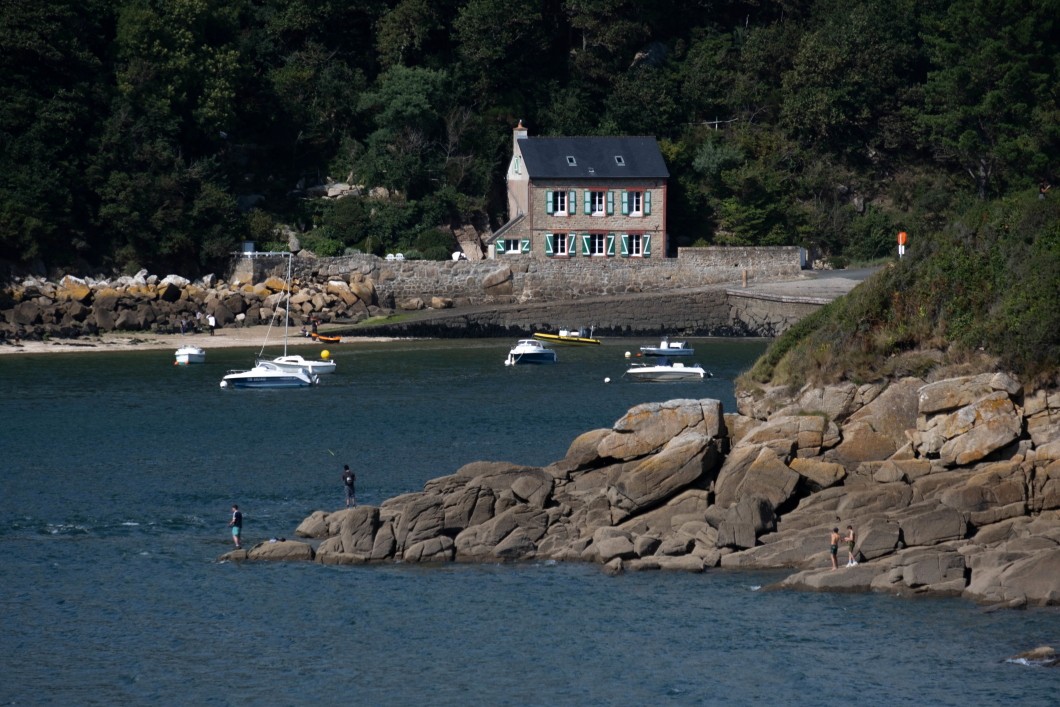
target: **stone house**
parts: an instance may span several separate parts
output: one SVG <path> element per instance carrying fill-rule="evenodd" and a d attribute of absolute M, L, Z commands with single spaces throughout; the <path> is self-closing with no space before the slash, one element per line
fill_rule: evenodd
<path fill-rule="evenodd" d="M 596 137 L 529 137 L 521 121 L 513 131 L 513 151 L 507 174 L 509 220 L 489 240 L 492 258 L 530 257 L 546 259 L 595 258 L 601 259 L 667 257 L 666 209 L 668 171 L 655 138 L 642 136 Z"/>

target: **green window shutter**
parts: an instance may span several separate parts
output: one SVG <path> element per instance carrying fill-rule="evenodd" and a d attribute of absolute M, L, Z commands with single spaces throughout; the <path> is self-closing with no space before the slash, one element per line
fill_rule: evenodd
<path fill-rule="evenodd" d="M 546 213 L 551 215 L 554 211 L 553 206 L 553 192 L 550 190 L 546 190 Z"/>
<path fill-rule="evenodd" d="M 606 196 L 606 211 L 607 215 L 613 215 L 614 211 L 615 191 L 609 190 Z"/>
<path fill-rule="evenodd" d="M 591 195 L 591 190 L 584 190 L 584 213 L 589 216 L 592 212 Z"/>
<path fill-rule="evenodd" d="M 573 215 L 576 211 L 576 190 L 570 190 L 569 195 L 569 200 L 567 206 L 567 215 L 569 216 Z"/>
<path fill-rule="evenodd" d="M 550 233 L 545 233 L 545 254 L 550 257 L 554 255 L 554 243 L 555 235 Z"/>
<path fill-rule="evenodd" d="M 621 240 L 620 255 L 623 257 L 629 257 L 629 234 L 621 234 Z"/>
<path fill-rule="evenodd" d="M 572 257 L 576 256 L 577 252 L 576 243 L 576 234 L 572 233 L 567 234 L 567 254 Z"/>
<path fill-rule="evenodd" d="M 530 247 L 531 242 L 530 239 L 521 239 L 521 253 L 530 253 L 531 250 Z"/>
<path fill-rule="evenodd" d="M 642 255 L 645 257 L 649 257 L 651 253 L 651 234 L 642 234 Z"/>
<path fill-rule="evenodd" d="M 495 241 L 495 252 L 498 254 L 503 254 L 505 251 L 505 246 L 504 239 L 500 238 Z"/>
<path fill-rule="evenodd" d="M 591 254 L 591 235 L 587 233 L 582 234 L 582 247 L 581 254 L 587 256 Z"/>
<path fill-rule="evenodd" d="M 646 189 L 643 193 L 643 212 L 646 216 L 651 214 L 651 192 Z"/>
<path fill-rule="evenodd" d="M 606 239 L 606 255 L 609 257 L 613 257 L 615 254 L 615 233 L 608 233 Z"/>
<path fill-rule="evenodd" d="M 629 215 L 629 195 L 626 190 L 622 190 L 621 195 L 621 211 L 622 215 Z"/>

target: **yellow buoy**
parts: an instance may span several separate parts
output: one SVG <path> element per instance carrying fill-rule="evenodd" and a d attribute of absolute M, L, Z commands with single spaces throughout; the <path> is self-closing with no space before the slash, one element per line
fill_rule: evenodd
<path fill-rule="evenodd" d="M 326 349 L 321 352 L 321 358 L 325 360 L 327 360 L 330 356 L 330 352 Z"/>

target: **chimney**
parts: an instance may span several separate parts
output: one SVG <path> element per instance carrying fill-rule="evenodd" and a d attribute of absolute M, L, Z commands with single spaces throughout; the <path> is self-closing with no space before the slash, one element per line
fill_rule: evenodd
<path fill-rule="evenodd" d="M 513 130 L 513 152 L 519 152 L 515 143 L 521 139 L 525 139 L 528 133 L 527 128 L 524 127 L 520 118 L 517 126 Z"/>

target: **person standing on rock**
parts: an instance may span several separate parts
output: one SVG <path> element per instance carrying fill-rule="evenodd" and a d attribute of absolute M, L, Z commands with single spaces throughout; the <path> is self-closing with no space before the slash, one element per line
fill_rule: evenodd
<path fill-rule="evenodd" d="M 237 504 L 232 504 L 232 516 L 228 525 L 232 528 L 231 532 L 234 544 L 236 549 L 241 549 L 241 533 L 243 521 L 243 516 Z"/>
<path fill-rule="evenodd" d="M 840 539 L 839 527 L 833 527 L 830 538 L 830 554 L 832 567 L 832 571 L 838 569 L 837 558 L 838 550 Z"/>
<path fill-rule="evenodd" d="M 847 535 L 844 539 L 848 546 L 848 560 L 847 567 L 856 566 L 858 563 L 855 558 L 856 533 L 850 524 L 847 527 Z"/>
<path fill-rule="evenodd" d="M 345 489 L 346 497 L 346 509 L 356 505 L 355 488 L 356 476 L 347 463 L 344 468 L 342 477 Z"/>

